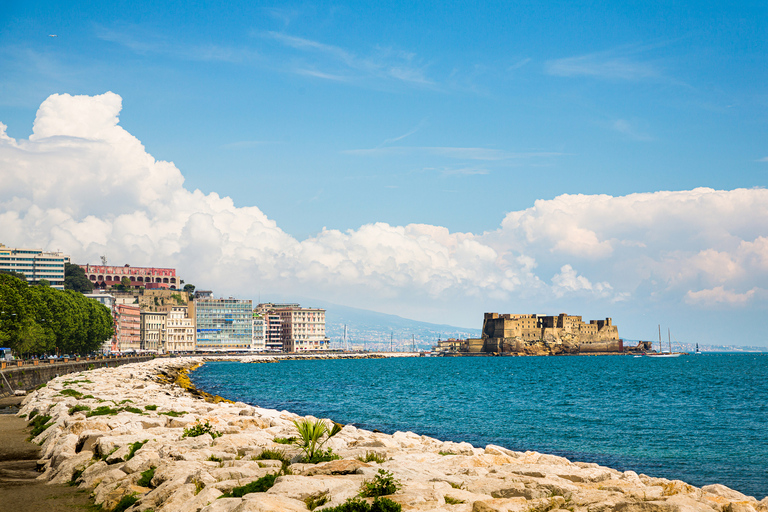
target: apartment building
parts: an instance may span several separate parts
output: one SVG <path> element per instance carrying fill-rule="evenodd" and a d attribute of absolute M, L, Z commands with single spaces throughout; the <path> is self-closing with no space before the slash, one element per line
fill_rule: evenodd
<path fill-rule="evenodd" d="M 42 279 L 47 280 L 54 289 L 64 290 L 65 268 L 65 263 L 70 263 L 70 256 L 60 252 L 49 252 L 38 249 L 10 248 L 0 243 L 0 271 L 4 270 L 22 273 L 30 284 L 35 283 Z"/>
<path fill-rule="evenodd" d="M 302 308 L 299 304 L 291 303 L 262 303 L 256 309 L 279 317 L 280 338 L 282 343 L 282 350 L 286 352 L 297 352 L 317 350 L 328 350 L 330 342 L 325 333 L 325 310 L 316 308 Z"/>
<path fill-rule="evenodd" d="M 253 319 L 252 300 L 227 299 L 202 299 L 195 301 L 196 317 L 196 350 L 201 351 L 215 351 L 250 350 L 253 340 Z"/>
<path fill-rule="evenodd" d="M 257 351 L 263 351 L 266 349 L 265 340 L 265 330 L 264 332 L 265 324 L 264 317 L 260 314 L 253 312 L 253 333 L 251 349 Z"/>
<path fill-rule="evenodd" d="M 158 353 L 163 352 L 165 346 L 166 324 L 168 313 L 164 312 L 145 311 L 141 311 L 140 315 L 141 319 L 140 335 L 141 341 L 141 349 Z"/>
<path fill-rule="evenodd" d="M 117 304 L 114 309 L 114 319 L 116 335 L 116 345 L 113 349 L 121 352 L 132 351 L 139 351 L 141 348 L 141 338 L 140 334 L 141 328 L 141 312 L 139 307 L 125 304 Z"/>
<path fill-rule="evenodd" d="M 193 352 L 196 350 L 195 323 L 195 303 L 191 302 L 186 305 L 165 306 L 163 308 L 167 315 L 166 320 L 166 329 L 164 350 L 169 353 Z"/>

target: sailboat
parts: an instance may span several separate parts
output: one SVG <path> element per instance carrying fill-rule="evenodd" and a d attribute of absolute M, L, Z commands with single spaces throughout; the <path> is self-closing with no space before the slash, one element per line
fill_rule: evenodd
<path fill-rule="evenodd" d="M 671 347 L 671 335 L 668 328 L 669 344 L 669 352 L 664 352 L 662 346 L 661 334 L 660 325 L 659 326 L 659 353 L 646 354 L 648 357 L 661 358 L 679 357 L 682 353 L 673 353 Z"/>
<path fill-rule="evenodd" d="M 702 353 L 699 348 L 698 343 L 696 343 L 696 346 L 694 354 L 697 355 L 701 355 Z"/>

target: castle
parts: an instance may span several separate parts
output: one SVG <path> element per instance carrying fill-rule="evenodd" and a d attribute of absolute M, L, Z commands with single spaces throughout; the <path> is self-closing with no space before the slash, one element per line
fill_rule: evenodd
<path fill-rule="evenodd" d="M 588 323 L 582 322 L 582 317 L 563 313 L 556 316 L 532 314 L 509 314 L 485 313 L 481 338 L 466 340 L 462 351 L 473 353 L 504 353 L 526 355 L 546 355 L 592 353 L 620 353 L 624 351 L 623 343 L 619 336 L 617 326 L 613 324 L 611 317 L 604 320 L 592 320 Z"/>

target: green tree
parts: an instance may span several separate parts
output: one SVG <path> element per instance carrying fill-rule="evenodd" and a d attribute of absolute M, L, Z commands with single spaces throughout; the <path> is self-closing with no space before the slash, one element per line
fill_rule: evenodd
<path fill-rule="evenodd" d="M 83 269 L 79 265 L 66 263 L 65 266 L 65 282 L 64 284 L 65 290 L 73 290 L 82 293 L 89 293 L 93 291 L 94 284 L 87 278 Z"/>
<path fill-rule="evenodd" d="M 22 273 L 9 270 L 0 270 L 0 274 L 7 274 L 22 280 L 22 281 L 26 282 L 26 278 L 25 274 Z"/>
<path fill-rule="evenodd" d="M 38 280 L 36 284 L 39 286 L 50 287 L 50 281 L 47 281 L 49 280 L 43 278 L 43 279 Z"/>
<path fill-rule="evenodd" d="M 9 273 L 0 273 L 0 342 L 14 351 L 20 353 L 22 347 L 24 331 L 29 322 L 34 321 L 34 312 L 31 307 L 29 295 L 29 287 L 25 279 L 15 277 Z"/>
<path fill-rule="evenodd" d="M 130 290 L 131 286 L 131 282 L 129 278 L 127 276 L 123 276 L 120 284 L 123 288 L 125 290 Z"/>
<path fill-rule="evenodd" d="M 196 287 L 192 284 L 185 284 L 183 290 L 185 292 L 186 292 L 190 294 L 194 293 Z"/>

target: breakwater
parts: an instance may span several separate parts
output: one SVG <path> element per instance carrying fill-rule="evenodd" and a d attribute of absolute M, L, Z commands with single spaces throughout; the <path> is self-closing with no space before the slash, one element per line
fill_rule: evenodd
<path fill-rule="evenodd" d="M 3 362 L 0 371 L 0 397 L 12 395 L 17 392 L 27 392 L 59 376 L 99 368 L 114 367 L 122 365 L 151 360 L 153 356 L 125 356 L 121 357 L 96 356 L 92 357 L 78 357 L 67 360 L 32 360 Z"/>
<path fill-rule="evenodd" d="M 359 494 L 365 482 L 373 482 L 380 469 L 390 472 L 401 487 L 387 497 L 409 510 L 535 512 L 567 509 L 576 512 L 610 511 L 625 512 L 768 512 L 768 498 L 760 501 L 718 484 L 698 488 L 677 480 L 669 480 L 533 452 L 515 451 L 492 445 L 480 447 L 422 436 L 409 432 L 379 433 L 347 425 L 325 445 L 342 459 L 318 464 L 302 463 L 302 452 L 297 446 L 277 442 L 297 435 L 293 421 L 299 416 L 237 402 L 214 403 L 192 395 L 172 382 L 181 368 L 203 361 L 192 357 L 186 361 L 157 359 L 149 362 L 89 371 L 57 378 L 27 396 L 19 415 L 40 418 L 34 441 L 41 444 L 41 479 L 53 482 L 71 482 L 92 491 L 97 503 L 109 510 L 128 499 L 136 511 L 175 512 L 240 512 L 264 510 L 307 511 L 308 505 L 323 501 L 321 508 L 338 505 Z M 221 497 L 242 486 L 278 471 L 286 464 L 290 464 L 265 492 L 252 492 L 239 497 Z M 199 437 L 188 433 L 203 429 Z M 285 462 L 275 459 L 278 450 Z"/>

